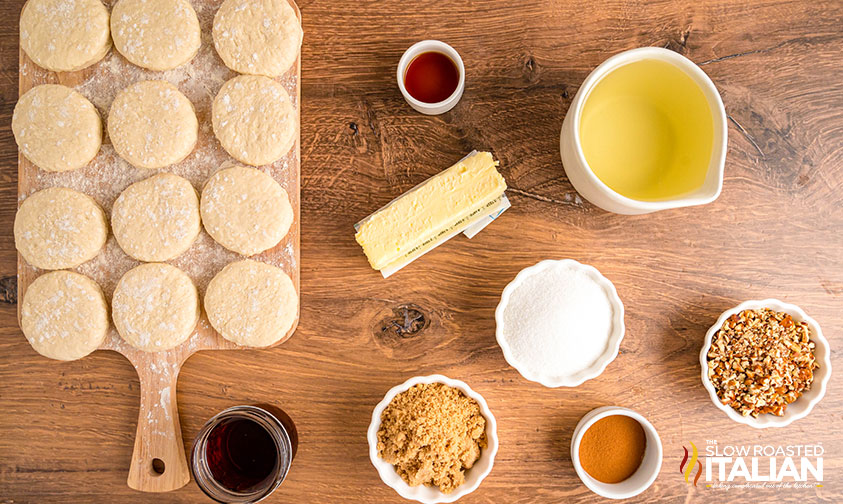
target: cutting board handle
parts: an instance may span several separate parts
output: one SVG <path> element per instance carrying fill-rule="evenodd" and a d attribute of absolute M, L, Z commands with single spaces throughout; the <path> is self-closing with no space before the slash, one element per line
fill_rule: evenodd
<path fill-rule="evenodd" d="M 146 492 L 164 492 L 181 488 L 189 482 L 190 474 L 185 455 L 178 415 L 176 387 L 180 364 L 173 362 L 164 362 L 150 363 L 144 359 L 134 363 L 140 379 L 140 403 L 137 430 L 127 483 L 130 488 Z"/>

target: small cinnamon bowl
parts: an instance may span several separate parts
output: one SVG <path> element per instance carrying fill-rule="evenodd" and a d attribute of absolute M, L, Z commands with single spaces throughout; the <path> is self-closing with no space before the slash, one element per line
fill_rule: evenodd
<path fill-rule="evenodd" d="M 660 438 L 655 428 L 648 420 L 638 413 L 627 408 L 611 406 L 606 406 L 595 409 L 584 415 L 575 428 L 571 443 L 571 457 L 576 473 L 583 483 L 593 492 L 603 497 L 614 499 L 624 499 L 633 497 L 643 492 L 652 485 L 659 473 L 662 465 L 663 449 Z M 586 431 L 599 420 L 614 415 L 621 415 L 631 417 L 640 424 L 646 434 L 646 448 L 642 462 L 634 474 L 625 480 L 618 483 L 604 483 L 590 476 L 580 463 L 579 449 L 583 437 Z"/>

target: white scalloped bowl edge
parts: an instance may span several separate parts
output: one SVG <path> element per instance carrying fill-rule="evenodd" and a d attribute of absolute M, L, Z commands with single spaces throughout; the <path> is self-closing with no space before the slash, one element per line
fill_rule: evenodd
<path fill-rule="evenodd" d="M 440 375 L 431 375 L 427 376 L 416 376 L 390 389 L 374 409 L 371 422 L 367 434 L 370 460 L 377 470 L 383 482 L 394 490 L 403 498 L 427 504 L 448 503 L 453 502 L 477 489 L 485 477 L 491 472 L 498 449 L 498 441 L 495 418 L 483 397 L 471 389 L 466 383 Z M 481 456 L 470 469 L 465 471 L 465 482 L 448 495 L 435 488 L 422 485 L 414 487 L 407 484 L 397 473 L 392 465 L 379 457 L 377 447 L 377 433 L 380 427 L 382 413 L 395 396 L 420 383 L 426 384 L 441 383 L 458 389 L 477 402 L 486 421 L 487 448 L 481 450 Z"/>
<path fill-rule="evenodd" d="M 830 347 L 817 322 L 805 313 L 799 306 L 772 299 L 746 301 L 722 313 L 716 322 L 707 332 L 700 354 L 701 376 L 702 382 L 715 406 L 736 422 L 756 428 L 783 427 L 808 415 L 825 394 L 831 374 Z M 789 314 L 795 321 L 807 323 L 811 339 L 815 344 L 815 356 L 820 366 L 815 372 L 811 389 L 789 405 L 781 417 L 770 414 L 760 415 L 757 419 L 750 416 L 745 417 L 729 406 L 722 404 L 708 375 L 707 353 L 711 345 L 714 334 L 720 329 L 728 317 L 747 309 L 758 309 L 767 308 Z"/>
<path fill-rule="evenodd" d="M 605 277 L 593 266 L 583 264 L 573 259 L 544 260 L 534 265 L 521 270 L 511 282 L 503 290 L 500 301 L 495 311 L 496 329 L 496 339 L 508 364 L 519 372 L 525 379 L 539 383 L 549 388 L 562 387 L 575 387 L 590 379 L 595 378 L 601 374 L 609 364 L 617 357 L 620 345 L 625 333 L 624 316 L 624 307 L 612 282 Z M 542 269 L 561 264 L 567 264 L 587 273 L 594 280 L 605 289 L 613 309 L 612 333 L 609 338 L 606 350 L 590 367 L 567 376 L 557 376 L 553 377 L 541 375 L 523 367 L 517 362 L 508 343 L 504 337 L 504 319 L 503 315 L 512 293 L 525 278 Z"/>

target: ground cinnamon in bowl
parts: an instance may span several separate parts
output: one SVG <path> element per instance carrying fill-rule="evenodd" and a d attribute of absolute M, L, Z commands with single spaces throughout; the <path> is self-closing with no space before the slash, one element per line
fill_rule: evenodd
<path fill-rule="evenodd" d="M 622 482 L 634 474 L 642 463 L 646 449 L 646 434 L 640 423 L 633 418 L 625 415 L 611 415 L 598 420 L 584 433 L 579 446 L 579 457 L 582 468 L 593 478 L 601 482 L 610 484 Z"/>

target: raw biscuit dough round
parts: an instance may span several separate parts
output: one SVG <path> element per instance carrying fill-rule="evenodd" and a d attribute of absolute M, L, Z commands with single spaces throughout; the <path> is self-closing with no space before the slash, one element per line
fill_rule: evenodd
<path fill-rule="evenodd" d="M 136 267 L 125 273 L 116 286 L 112 300 L 112 315 L 116 328 L 123 339 L 136 348 L 148 352 L 164 351 L 177 346 L 187 340 L 193 332 L 198 321 L 200 313 L 199 297 L 195 285 L 187 275 L 176 267 L 163 263 L 148 263 Z"/>
<path fill-rule="evenodd" d="M 298 297 L 291 278 L 279 268 L 265 263 L 252 260 L 242 260 L 227 265 L 210 281 L 205 295 L 204 304 L 210 323 L 222 337 L 239 345 L 254 347 L 267 347 L 281 340 L 292 327 L 298 314 Z"/>
<path fill-rule="evenodd" d="M 115 47 L 131 63 L 151 70 L 162 71 L 175 68 L 191 60 L 199 50 L 201 42 L 200 26 L 195 11 L 187 0 L 119 0 L 112 10 L 111 21 L 111 31 Z"/>
<path fill-rule="evenodd" d="M 117 153 L 128 162 L 139 168 L 160 169 L 181 161 L 191 153 L 196 143 L 198 135 L 198 123 L 192 103 L 173 85 L 165 81 L 141 81 L 121 91 L 115 98 L 110 108 L 108 119 L 108 134 Z"/>
<path fill-rule="evenodd" d="M 302 29 L 295 11 L 287 0 L 225 0 L 216 13 L 213 25 L 213 37 L 216 50 L 227 67 L 239 73 L 275 77 L 287 71 L 296 60 L 302 41 Z"/>
<path fill-rule="evenodd" d="M 115 238 L 122 249 L 129 255 L 141 261 L 150 262 L 158 262 L 172 259 L 186 251 L 198 236 L 201 227 L 198 195 L 188 180 L 173 174 L 163 173 L 132 184 L 121 193 L 114 203 L 111 216 L 111 223 Z"/>
<path fill-rule="evenodd" d="M 17 212 L 14 224 L 15 245 L 25 260 L 34 267 L 52 270 L 73 268 L 95 257 L 106 242 L 108 231 L 106 216 L 101 207 L 89 196 L 68 188 L 55 187 L 46 189 L 33 193 L 24 200 Z"/>
<path fill-rule="evenodd" d="M 246 164 L 257 166 L 272 163 L 287 154 L 293 146 L 296 134 L 295 110 L 288 93 L 280 83 L 267 77 L 259 76 L 239 76 L 231 79 L 224 84 L 214 99 L 212 107 L 212 121 L 214 133 L 226 151 L 234 158 Z"/>
<path fill-rule="evenodd" d="M 67 361 L 82 358 L 97 349 L 106 337 L 109 325 L 107 304 L 101 288 L 91 279 L 78 273 L 67 271 L 54 271 L 40 276 L 27 288 L 21 308 L 20 317 L 22 331 L 29 342 L 38 353 L 49 358 Z"/>
<path fill-rule="evenodd" d="M 293 211 L 286 192 L 271 176 L 255 168 L 239 166 L 234 166 L 217 171 L 206 183 L 201 194 L 201 212 L 203 224 L 209 235 L 226 248 L 246 256 L 257 254 L 275 246 L 287 235 L 293 220 Z"/>
<path fill-rule="evenodd" d="M 12 120 L 12 128 L 17 145 L 28 160 L 45 171 L 58 172 L 73 170 L 87 165 L 96 155 L 101 145 L 102 137 L 102 123 L 96 108 L 81 94 L 66 86 L 54 84 L 44 84 L 32 88 L 21 96 L 15 107 Z"/>
<path fill-rule="evenodd" d="M 101 60 L 112 46 L 109 30 L 109 12 L 100 0 L 30 0 L 24 5 L 20 19 L 20 45 L 27 55 L 38 65 L 48 70 L 60 72 L 81 70 Z"/>

